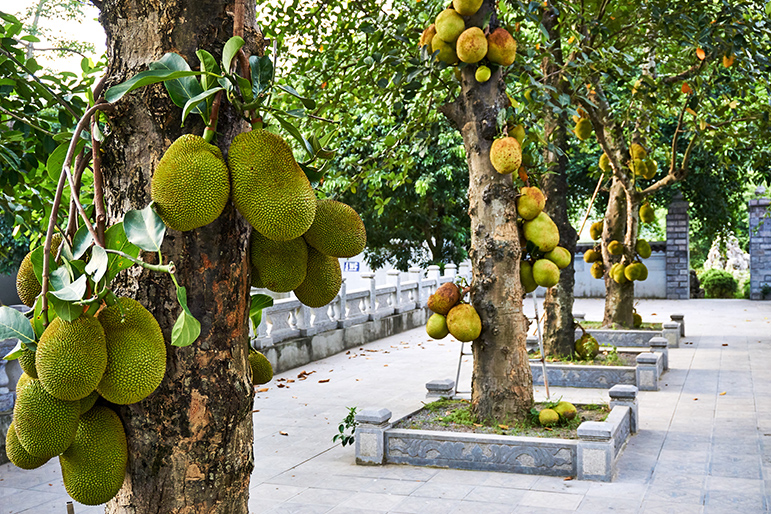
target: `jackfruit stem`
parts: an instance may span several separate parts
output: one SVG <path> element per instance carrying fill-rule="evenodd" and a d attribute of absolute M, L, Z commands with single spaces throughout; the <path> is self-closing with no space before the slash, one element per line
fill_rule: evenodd
<path fill-rule="evenodd" d="M 105 252 L 114 254 L 131 261 L 140 266 L 151 271 L 171 273 L 172 277 L 175 270 L 175 265 L 171 262 L 166 265 L 159 264 L 155 265 L 145 262 L 121 251 L 110 249 L 105 249 Z"/>

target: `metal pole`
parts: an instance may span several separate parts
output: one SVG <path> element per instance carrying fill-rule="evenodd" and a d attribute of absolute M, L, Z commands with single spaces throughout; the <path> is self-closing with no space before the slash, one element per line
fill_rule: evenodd
<path fill-rule="evenodd" d="M 541 360 L 543 371 L 544 382 L 547 396 L 547 401 L 550 401 L 550 396 L 546 363 L 545 362 L 545 353 L 543 344 L 537 300 L 535 292 L 534 290 L 531 294 L 533 301 L 535 316 L 535 321 L 537 326 L 538 342 L 541 355 Z"/>

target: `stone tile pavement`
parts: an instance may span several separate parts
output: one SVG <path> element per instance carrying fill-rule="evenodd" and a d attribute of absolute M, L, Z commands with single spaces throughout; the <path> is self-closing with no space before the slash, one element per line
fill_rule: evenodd
<path fill-rule="evenodd" d="M 679 349 L 670 350 L 670 371 L 663 376 L 660 392 L 640 392 L 640 432 L 631 439 L 620 460 L 618 477 L 610 484 L 515 474 L 451 470 L 392 465 L 377 467 L 355 466 L 353 449 L 330 442 L 349 406 L 390 408 L 395 419 L 420 407 L 425 395 L 424 383 L 432 379 L 454 378 L 460 344 L 449 338 L 436 343 L 419 328 L 278 375 L 265 392 L 258 393 L 254 407 L 255 467 L 250 486 L 250 513 L 417 513 L 421 514 L 574 513 L 686 514 L 761 513 L 771 509 L 771 303 L 736 300 L 641 300 L 636 307 L 646 321 L 668 321 L 670 313 L 685 313 L 686 336 Z M 21 471 L 9 464 L 0 466 L 0 514 L 64 513 L 66 497 L 56 459 L 36 471 Z M 552 394 L 573 401 L 607 401 L 605 390 L 553 388 Z M 601 320 L 603 301 L 598 299 L 577 300 L 574 311 L 586 313 L 589 320 Z M 104 508 L 76 505 L 76 514 L 102 512 Z M 460 381 L 470 381 L 470 363 Z M 304 381 L 297 378 L 302 370 L 310 374 Z M 546 397 L 539 386 L 536 397 Z"/>

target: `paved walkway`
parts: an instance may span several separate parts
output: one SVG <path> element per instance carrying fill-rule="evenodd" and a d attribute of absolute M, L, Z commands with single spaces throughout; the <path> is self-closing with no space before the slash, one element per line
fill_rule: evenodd
<path fill-rule="evenodd" d="M 395 465 L 364 467 L 354 465 L 354 449 L 330 442 L 349 406 L 390 408 L 396 419 L 420 407 L 425 395 L 424 382 L 439 378 L 454 378 L 460 344 L 453 340 L 431 341 L 420 328 L 278 375 L 255 400 L 255 463 L 250 489 L 250 513 L 413 513 L 426 514 L 569 513 L 692 514 L 740 513 L 751 514 L 771 511 L 771 303 L 737 300 L 641 301 L 637 308 L 646 321 L 668 321 L 670 313 L 685 313 L 687 343 L 670 352 L 670 370 L 663 376 L 660 392 L 640 392 L 640 432 L 630 441 L 619 462 L 619 475 L 612 484 L 505 473 L 448 470 Z M 56 459 L 36 471 L 21 471 L 8 464 L 0 466 L 0 513 L 63 513 L 66 498 Z M 561 388 L 551 392 L 572 401 L 607 400 L 606 390 Z M 589 320 L 602 319 L 602 300 L 578 300 L 574 311 L 586 313 Z M 77 506 L 76 514 L 102 512 L 102 508 Z M 310 373 L 305 380 L 298 380 L 302 371 Z M 535 395 L 544 397 L 540 387 Z"/>

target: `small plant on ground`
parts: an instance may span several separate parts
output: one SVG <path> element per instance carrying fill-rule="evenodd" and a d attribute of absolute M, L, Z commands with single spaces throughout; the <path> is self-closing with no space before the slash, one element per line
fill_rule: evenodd
<path fill-rule="evenodd" d="M 736 280 L 731 273 L 724 270 L 716 269 L 710 269 L 703 272 L 699 277 L 701 284 L 705 291 L 707 298 L 734 298 L 738 285 Z"/>
<path fill-rule="evenodd" d="M 353 444 L 355 440 L 355 431 L 358 424 L 355 418 L 357 410 L 357 407 L 348 407 L 348 414 L 341 422 L 338 427 L 338 433 L 333 436 L 333 442 L 341 442 L 342 446 L 346 446 L 349 444 Z"/>

